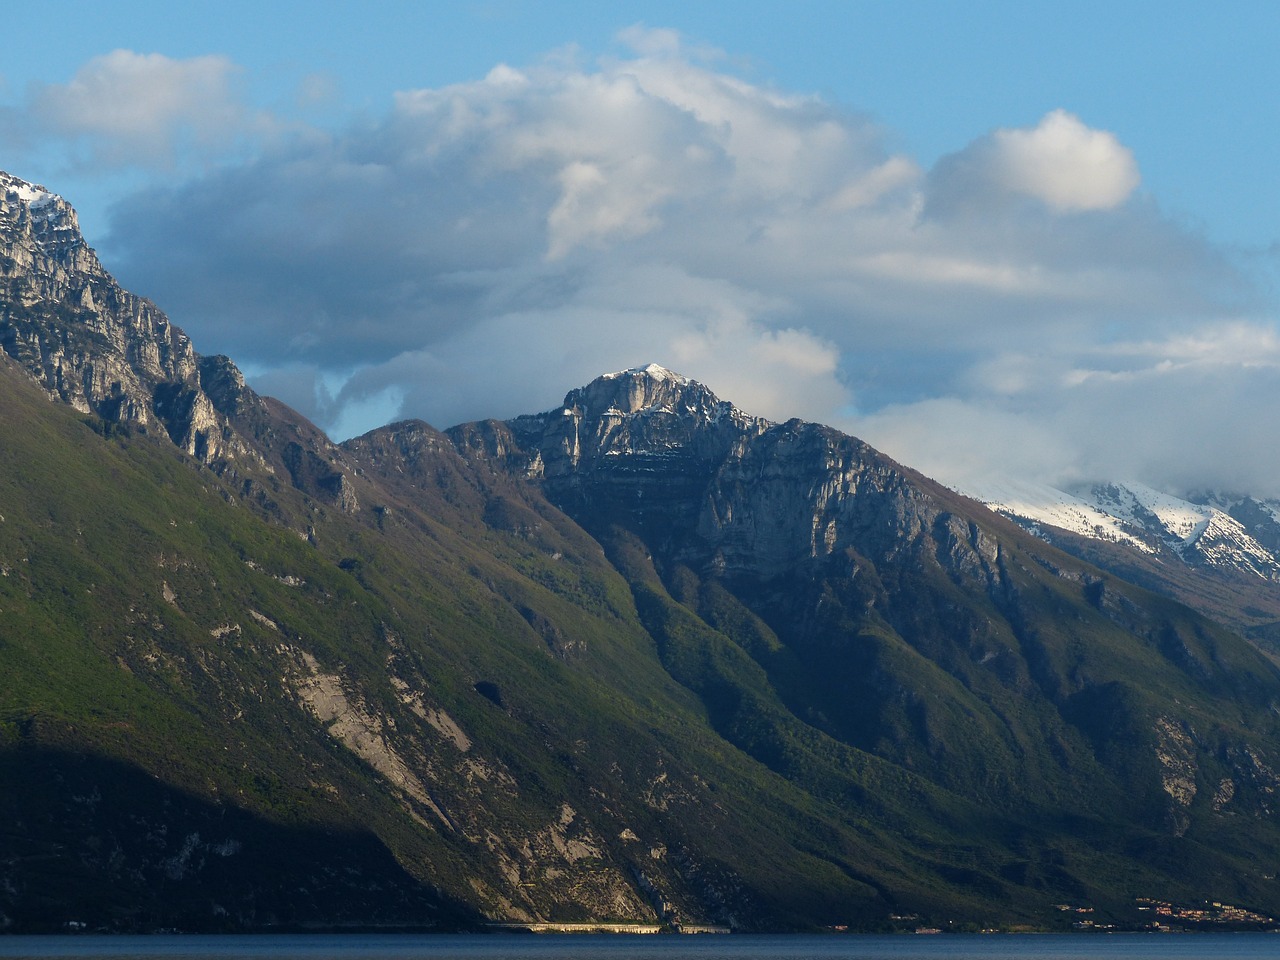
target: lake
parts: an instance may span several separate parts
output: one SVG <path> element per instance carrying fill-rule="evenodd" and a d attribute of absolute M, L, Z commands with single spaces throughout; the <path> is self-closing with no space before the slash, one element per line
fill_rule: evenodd
<path fill-rule="evenodd" d="M 83 958 L 95 960 L 333 960 L 1097 960 L 1224 960 L 1280 957 L 1280 934 L 1192 934 L 892 936 L 756 936 L 752 935 L 660 936 L 556 935 L 348 935 L 156 936 L 0 936 L 0 958 Z"/>

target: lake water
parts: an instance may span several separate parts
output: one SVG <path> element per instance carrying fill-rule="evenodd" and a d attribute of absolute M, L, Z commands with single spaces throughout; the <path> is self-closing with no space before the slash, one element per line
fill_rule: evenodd
<path fill-rule="evenodd" d="M 664 936 L 537 935 L 351 935 L 0 937 L 0 958 L 91 958 L 95 960 L 367 960 L 1097 960 L 1239 960 L 1280 957 L 1280 934 L 1175 934 L 939 936 L 762 936 L 740 935 Z"/>

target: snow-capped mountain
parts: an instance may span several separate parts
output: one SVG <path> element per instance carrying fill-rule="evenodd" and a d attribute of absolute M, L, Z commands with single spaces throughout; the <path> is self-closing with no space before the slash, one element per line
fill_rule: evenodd
<path fill-rule="evenodd" d="M 1176 497 L 1135 481 L 1103 483 L 1062 490 L 1045 485 L 1001 479 L 964 491 L 1036 534 L 1051 538 L 1051 527 L 1091 539 L 1121 544 L 1166 563 L 1180 561 L 1191 567 L 1237 572 L 1271 581 L 1280 581 L 1280 501 L 1208 493 L 1191 500 Z"/>

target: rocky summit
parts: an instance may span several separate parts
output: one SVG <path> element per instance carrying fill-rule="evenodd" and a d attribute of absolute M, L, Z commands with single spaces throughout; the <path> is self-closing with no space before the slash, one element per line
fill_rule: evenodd
<path fill-rule="evenodd" d="M 81 235 L 74 210 L 59 195 L 0 173 L 0 280 L 6 287 L 1 342 L 6 353 L 23 363 L 52 396 L 86 413 L 92 412 L 106 422 L 162 427 L 187 453 L 205 460 L 218 454 L 222 446 L 217 412 L 200 386 L 199 362 L 189 340 L 150 302 L 126 293 L 111 279 Z"/>
<path fill-rule="evenodd" d="M 45 189 L 3 174 L 0 220 L 0 673 L 0 927 L 7 930 L 484 929 L 491 924 L 880 930 L 1111 927 L 1166 925 L 1266 928 L 1279 914 L 1280 671 L 1256 646 L 1213 619 L 1078 558 L 828 426 L 754 418 L 698 383 L 655 364 L 598 377 L 543 413 L 446 429 L 404 420 L 336 446 L 296 412 L 251 390 L 229 358 L 202 358 L 157 307 L 120 289 L 81 238 L 72 208 Z"/>

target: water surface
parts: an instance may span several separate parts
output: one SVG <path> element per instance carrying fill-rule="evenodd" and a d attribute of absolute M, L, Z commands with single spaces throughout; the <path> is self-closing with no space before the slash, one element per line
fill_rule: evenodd
<path fill-rule="evenodd" d="M 58 958 L 62 960 L 369 960 L 1096 960 L 1274 960 L 1280 956 L 1280 936 L 1269 934 L 1191 934 L 895 936 L 754 936 L 750 935 L 656 936 L 578 935 L 347 935 L 151 936 L 104 936 L 0 937 L 0 958 Z"/>

